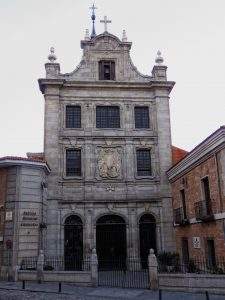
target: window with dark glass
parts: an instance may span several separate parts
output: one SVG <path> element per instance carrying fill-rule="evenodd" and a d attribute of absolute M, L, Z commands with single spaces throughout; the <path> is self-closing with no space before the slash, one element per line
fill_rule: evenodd
<path fill-rule="evenodd" d="M 99 128 L 120 128 L 120 110 L 118 106 L 97 106 L 96 109 L 96 127 Z"/>
<path fill-rule="evenodd" d="M 76 106 L 68 105 L 70 106 L 66 106 L 66 128 L 80 128 L 81 126 L 81 108 L 80 106 Z"/>
<path fill-rule="evenodd" d="M 135 108 L 135 128 L 149 128 L 149 108 L 146 106 L 140 106 L 136 107 Z"/>
<path fill-rule="evenodd" d="M 181 191 L 180 189 L 181 201 L 182 201 L 183 215 L 184 219 L 187 219 L 187 215 L 186 200 L 185 191 L 183 188 Z"/>
<path fill-rule="evenodd" d="M 69 176 L 81 176 L 81 150 L 79 149 L 67 149 L 66 152 L 66 175 Z"/>
<path fill-rule="evenodd" d="M 209 181 L 208 177 L 206 177 L 201 180 L 202 182 L 203 191 L 204 195 L 204 198 L 206 210 L 207 215 L 210 215 L 212 212 L 212 205 L 210 195 L 210 190 Z"/>
<path fill-rule="evenodd" d="M 137 159 L 137 175 L 140 176 L 150 176 L 152 172 L 151 171 L 151 159 L 150 150 L 146 149 L 138 149 L 136 153 Z"/>
<path fill-rule="evenodd" d="M 115 80 L 115 62 L 113 61 L 99 61 L 99 79 L 102 80 Z"/>

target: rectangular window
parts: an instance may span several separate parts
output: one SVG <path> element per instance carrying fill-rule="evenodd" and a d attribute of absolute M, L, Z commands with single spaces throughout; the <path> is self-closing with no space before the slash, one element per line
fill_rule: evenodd
<path fill-rule="evenodd" d="M 140 176 L 151 176 L 151 159 L 150 150 L 146 149 L 138 149 L 136 153 L 137 159 L 137 175 Z"/>
<path fill-rule="evenodd" d="M 69 176 L 81 176 L 81 150 L 79 149 L 67 149 L 66 152 L 66 175 Z"/>
<path fill-rule="evenodd" d="M 209 181 L 208 177 L 206 177 L 201 180 L 202 181 L 202 185 L 204 196 L 206 211 L 207 215 L 211 215 L 212 214 L 212 210 L 210 194 L 210 190 Z"/>
<path fill-rule="evenodd" d="M 115 106 L 97 106 L 96 109 L 96 127 L 99 128 L 120 128 L 120 111 L 119 107 Z"/>
<path fill-rule="evenodd" d="M 113 61 L 100 61 L 99 64 L 99 80 L 115 80 L 115 62 Z"/>
<path fill-rule="evenodd" d="M 81 107 L 79 106 L 73 106 L 69 105 L 71 106 L 66 106 L 66 128 L 81 128 Z"/>
<path fill-rule="evenodd" d="M 135 128 L 149 128 L 149 107 L 145 106 L 141 107 L 137 106 L 139 107 L 135 107 Z"/>
<path fill-rule="evenodd" d="M 183 215 L 184 219 L 187 219 L 187 215 L 186 202 L 185 191 L 183 188 L 181 191 L 180 189 L 181 201 L 182 201 Z"/>

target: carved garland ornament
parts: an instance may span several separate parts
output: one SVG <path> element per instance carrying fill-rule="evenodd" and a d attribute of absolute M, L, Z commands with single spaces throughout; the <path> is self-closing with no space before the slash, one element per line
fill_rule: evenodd
<path fill-rule="evenodd" d="M 111 148 L 105 148 L 100 150 L 98 159 L 98 163 L 99 175 L 103 178 L 115 178 L 119 176 L 120 175 L 121 167 L 121 161 L 120 154 L 118 150 L 119 149 Z"/>

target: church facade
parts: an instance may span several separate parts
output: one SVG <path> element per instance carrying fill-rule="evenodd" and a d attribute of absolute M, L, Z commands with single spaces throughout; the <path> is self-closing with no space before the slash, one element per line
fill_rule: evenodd
<path fill-rule="evenodd" d="M 174 85 L 173 81 L 168 81 L 166 73 L 167 67 L 163 65 L 163 60 L 159 52 L 150 76 L 142 75 L 133 64 L 130 55 L 131 43 L 127 41 L 125 31 L 121 40 L 106 31 L 101 34 L 90 37 L 86 31 L 85 39 L 80 42 L 83 53 L 82 61 L 72 73 L 62 74 L 53 49 L 46 64 L 46 78 L 39 79 L 39 86 L 45 100 L 44 156 L 51 170 L 47 180 L 46 233 L 44 251 L 48 255 L 87 257 L 93 248 L 96 248 L 99 259 L 112 259 L 116 257 L 139 257 L 146 259 L 150 247 L 157 252 L 175 250 L 173 231 L 173 216 L 171 200 L 171 194 L 166 172 L 171 166 L 171 135 L 170 128 L 169 95 Z"/>

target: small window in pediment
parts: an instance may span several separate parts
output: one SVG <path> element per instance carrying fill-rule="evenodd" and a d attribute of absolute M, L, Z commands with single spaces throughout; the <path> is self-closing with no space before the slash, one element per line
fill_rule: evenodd
<path fill-rule="evenodd" d="M 115 80 L 115 62 L 113 61 L 99 61 L 99 80 Z"/>

